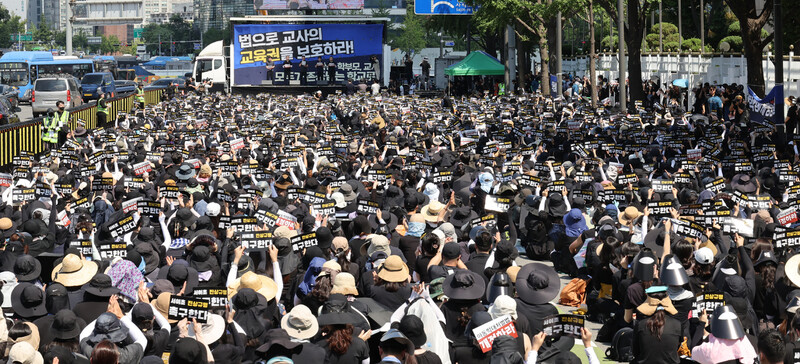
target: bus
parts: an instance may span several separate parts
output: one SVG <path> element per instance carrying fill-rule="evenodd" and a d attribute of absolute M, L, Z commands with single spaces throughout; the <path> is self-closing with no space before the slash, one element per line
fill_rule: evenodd
<path fill-rule="evenodd" d="M 33 84 L 40 75 L 68 74 L 80 79 L 87 73 L 95 72 L 94 64 L 91 60 L 70 56 L 53 56 L 51 52 L 41 51 L 21 51 L 5 53 L 0 59 L 0 84 L 16 87 L 21 101 L 29 101 Z"/>

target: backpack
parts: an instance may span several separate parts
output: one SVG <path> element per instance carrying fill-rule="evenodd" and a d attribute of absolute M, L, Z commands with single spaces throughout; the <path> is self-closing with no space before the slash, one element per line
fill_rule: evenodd
<path fill-rule="evenodd" d="M 566 306 L 578 307 L 585 302 L 586 296 L 587 280 L 579 278 L 574 278 L 563 289 L 560 294 L 560 299 L 559 303 Z"/>
<path fill-rule="evenodd" d="M 625 327 L 616 332 L 612 340 L 612 344 L 606 351 L 606 355 L 609 359 L 620 362 L 631 362 L 634 358 L 632 349 L 634 330 L 629 327 Z"/>

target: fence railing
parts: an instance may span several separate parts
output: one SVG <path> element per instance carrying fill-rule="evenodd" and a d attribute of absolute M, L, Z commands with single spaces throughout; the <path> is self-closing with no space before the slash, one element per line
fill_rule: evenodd
<path fill-rule="evenodd" d="M 22 151 L 27 151 L 37 155 L 44 151 L 44 145 L 42 141 L 42 132 L 43 118 L 39 117 L 29 121 L 7 125 L 0 127 L 0 167 L 5 167 L 11 163 L 14 157 Z M 71 130 L 75 130 L 80 125 L 89 130 L 97 128 L 96 110 L 96 102 L 87 104 L 68 110 L 70 112 L 68 125 Z M 126 94 L 108 100 L 109 114 L 109 121 L 116 117 L 119 112 L 128 112 L 133 108 L 135 94 Z M 151 90 L 145 92 L 145 104 L 154 104 L 160 101 L 163 90 Z"/>

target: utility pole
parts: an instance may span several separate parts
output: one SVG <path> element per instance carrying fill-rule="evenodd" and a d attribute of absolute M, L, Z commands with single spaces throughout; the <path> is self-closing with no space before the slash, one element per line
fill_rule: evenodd
<path fill-rule="evenodd" d="M 781 2 L 780 0 L 774 0 L 774 7 L 773 11 L 774 21 L 774 49 L 775 83 L 774 88 L 780 88 L 780 92 L 776 94 L 776 99 L 774 100 L 775 110 L 775 123 L 776 125 L 784 123 L 784 98 L 783 85 L 784 81 L 783 66 L 783 44 Z"/>
<path fill-rule="evenodd" d="M 679 40 L 679 47 L 678 51 L 680 52 L 682 49 L 682 11 L 681 0 L 678 0 L 678 20 Z"/>
<path fill-rule="evenodd" d="M 701 54 L 704 53 L 705 49 L 705 37 L 704 24 L 705 12 L 704 1 L 700 0 L 700 17 L 701 39 Z"/>
<path fill-rule="evenodd" d="M 563 97 L 562 72 L 562 15 L 560 11 L 556 14 L 556 30 L 555 28 L 556 36 L 556 73 L 557 81 L 556 83 L 557 97 Z"/>
<path fill-rule="evenodd" d="M 513 90 L 512 84 L 516 78 L 516 44 L 515 40 L 516 36 L 514 28 L 512 25 L 507 25 L 506 30 L 506 41 L 508 49 L 508 53 L 506 59 L 507 65 L 506 92 Z"/>
<path fill-rule="evenodd" d="M 72 7 L 74 4 L 74 0 L 67 0 L 67 12 L 66 35 L 66 55 L 71 56 L 73 52 L 73 20 Z"/>
<path fill-rule="evenodd" d="M 625 31 L 624 26 L 624 0 L 617 0 L 618 12 L 618 20 L 619 42 L 618 49 L 619 47 L 619 93 L 621 110 L 627 114 L 626 85 L 626 77 L 627 61 L 625 53 L 625 48 L 624 35 Z"/>
<path fill-rule="evenodd" d="M 162 42 L 161 41 L 161 36 L 159 33 L 159 56 L 163 55 L 162 54 L 161 45 Z"/>
<path fill-rule="evenodd" d="M 170 38 L 170 56 L 173 56 L 173 52 L 175 47 L 175 45 L 173 41 L 173 37 L 171 35 Z"/>

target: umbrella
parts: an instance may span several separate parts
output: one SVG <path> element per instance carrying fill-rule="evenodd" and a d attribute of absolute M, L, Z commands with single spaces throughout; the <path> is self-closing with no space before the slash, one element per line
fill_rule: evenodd
<path fill-rule="evenodd" d="M 675 79 L 677 80 L 673 80 L 672 84 L 675 86 L 677 86 L 683 88 L 688 88 L 689 81 L 686 79 Z"/>

